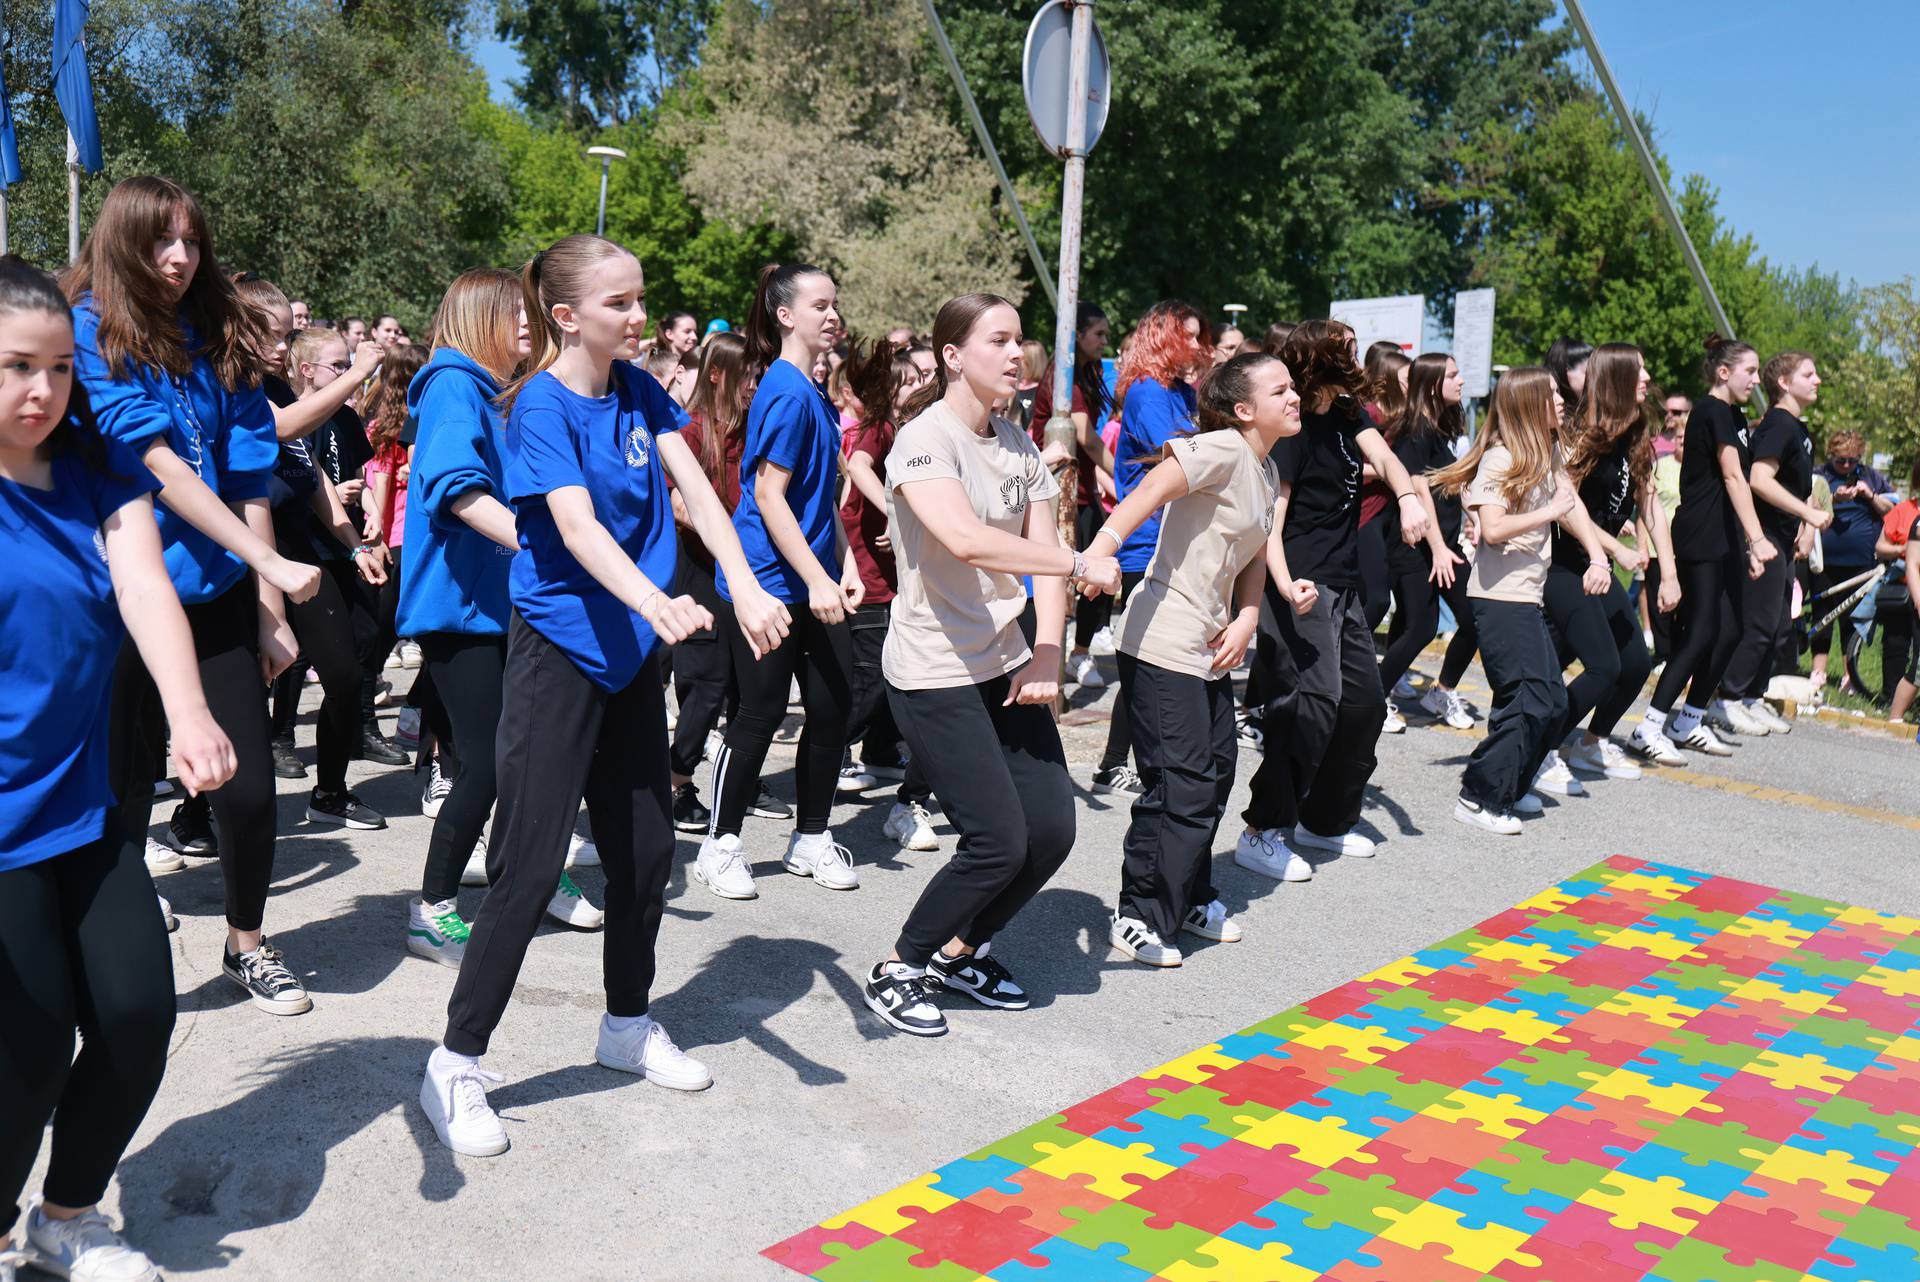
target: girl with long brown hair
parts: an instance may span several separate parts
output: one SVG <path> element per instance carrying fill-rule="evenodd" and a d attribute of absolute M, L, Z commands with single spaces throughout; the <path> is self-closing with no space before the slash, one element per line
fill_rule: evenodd
<path fill-rule="evenodd" d="M 1363 459 L 1386 481 L 1399 511 L 1403 540 L 1423 539 L 1429 518 L 1403 466 L 1364 412 L 1366 382 L 1354 358 L 1354 331 L 1336 321 L 1308 321 L 1292 333 L 1280 358 L 1292 373 L 1301 398 L 1301 431 L 1278 442 L 1273 457 L 1287 490 L 1282 494 L 1273 536 L 1294 579 L 1314 583 L 1318 595 L 1305 614 L 1269 583 L 1258 662 L 1266 668 L 1262 688 L 1269 700 L 1264 721 L 1266 753 L 1253 781 L 1235 861 L 1276 879 L 1305 880 L 1312 872 L 1300 849 L 1370 858 L 1374 843 L 1355 831 L 1387 708 L 1361 595 L 1359 504 Z"/>
<path fill-rule="evenodd" d="M 1543 805 L 1528 791 L 1551 732 L 1565 714 L 1567 695 L 1542 605 L 1548 566 L 1549 527 L 1577 506 L 1577 491 L 1558 464 L 1555 439 L 1564 409 L 1552 373 L 1540 366 L 1510 370 L 1496 386 L 1487 422 L 1460 461 L 1432 475 L 1434 486 L 1460 495 L 1475 516 L 1480 539 L 1469 577 L 1468 593 L 1477 622 L 1482 663 L 1494 696 L 1487 733 L 1468 758 L 1454 819 L 1499 835 L 1519 835 L 1519 814 L 1541 813 Z M 1591 584 L 1608 574 L 1602 565 L 1586 571 Z"/>
<path fill-rule="evenodd" d="M 133 448 L 160 482 L 158 514 L 168 570 L 193 630 L 201 678 L 214 719 L 235 747 L 234 778 L 212 792 L 228 928 L 220 966 L 260 1010 L 293 1015 L 312 1008 L 304 988 L 262 932 L 275 848 L 275 807 L 270 728 L 264 683 L 292 663 L 296 647 L 286 620 L 285 598 L 303 602 L 319 590 L 320 570 L 290 561 L 276 551 L 267 493 L 278 456 L 273 414 L 254 370 L 260 330 L 219 265 L 205 215 L 190 192 L 163 177 L 124 179 L 109 193 L 64 284 L 75 311 L 75 366 L 105 435 Z M 144 843 L 158 767 L 150 751 L 163 710 L 151 676 L 130 649 L 116 672 L 113 723 L 126 731 L 113 761 L 113 783 L 128 839 Z M 191 853 L 206 855 L 212 845 L 211 834 L 196 834 Z"/>
<path fill-rule="evenodd" d="M 1369 626 L 1377 630 L 1390 608 L 1392 581 L 1389 569 L 1390 542 L 1398 536 L 1398 526 L 1391 513 L 1395 505 L 1391 489 L 1370 465 L 1363 465 L 1363 482 L 1360 500 L 1360 563 L 1364 609 Z M 1395 343 L 1379 340 L 1369 347 L 1363 366 L 1366 382 L 1365 410 L 1368 417 L 1383 434 L 1406 414 L 1412 360 Z M 1384 732 L 1404 733 L 1405 723 L 1389 700 Z"/>
<path fill-rule="evenodd" d="M 686 416 L 654 379 L 631 363 L 645 334 L 644 279 L 639 261 L 618 243 L 585 234 L 567 237 L 534 257 L 522 274 L 523 307 L 538 335 L 535 354 L 498 397 L 509 413 L 503 462 L 521 550 L 510 573 L 511 614 L 497 748 L 500 800 L 494 833 L 500 865 L 476 917 L 451 998 L 443 1041 L 428 1060 L 419 1099 L 440 1140 L 457 1152 L 489 1157 L 507 1149 L 506 1134 L 484 1097 L 489 1075 L 478 1064 L 506 1007 L 553 886 L 564 868 L 568 838 L 584 796 L 606 874 L 605 996 L 594 1056 L 600 1064 L 676 1090 L 700 1090 L 713 1082 L 705 1067 L 684 1055 L 648 1010 L 656 946 L 673 854 L 664 691 L 657 652 L 713 622 L 692 597 L 669 593 L 678 550 L 665 474 L 670 471 L 692 521 L 731 579 L 736 613 L 756 658 L 781 642 L 787 614 L 754 580 L 722 507 L 679 431 Z"/>

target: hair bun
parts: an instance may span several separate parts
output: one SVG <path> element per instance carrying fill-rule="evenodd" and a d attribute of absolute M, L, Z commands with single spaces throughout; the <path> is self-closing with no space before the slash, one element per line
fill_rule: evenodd
<path fill-rule="evenodd" d="M 1704 347 L 1707 352 L 1713 353 L 1729 341 L 1716 330 L 1709 333 L 1704 342 Z"/>

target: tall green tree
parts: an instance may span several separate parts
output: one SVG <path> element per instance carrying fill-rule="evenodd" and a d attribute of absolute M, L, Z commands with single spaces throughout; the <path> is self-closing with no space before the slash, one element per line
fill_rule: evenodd
<path fill-rule="evenodd" d="M 1866 289 L 1859 295 L 1862 342 L 1830 367 L 1820 403 L 1825 409 L 1828 430 L 1847 428 L 1863 432 L 1874 448 L 1893 455 L 1901 480 L 1920 448 L 1920 281 L 1910 278 Z"/>
<path fill-rule="evenodd" d="M 577 131 L 624 122 L 658 99 L 695 61 L 714 0 L 499 0 L 496 22 L 497 35 L 514 44 L 526 73 L 514 86 L 518 99 L 536 118 Z"/>

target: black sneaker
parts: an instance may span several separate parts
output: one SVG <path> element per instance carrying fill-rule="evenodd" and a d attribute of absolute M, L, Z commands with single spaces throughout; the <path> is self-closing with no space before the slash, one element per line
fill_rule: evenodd
<path fill-rule="evenodd" d="M 237 954 L 223 950 L 223 972 L 246 990 L 253 1005 L 275 1015 L 294 1015 L 310 1011 L 312 1003 L 304 987 L 286 966 L 278 949 L 264 940 L 258 948 L 250 952 Z"/>
<path fill-rule="evenodd" d="M 902 962 L 888 961 L 874 967 L 864 988 L 864 999 L 869 1008 L 896 1029 L 917 1036 L 939 1036 L 947 1033 L 947 1023 L 943 1014 L 933 1002 L 928 992 L 927 973 L 914 974 Z"/>
<path fill-rule="evenodd" d="M 1139 797 L 1144 791 L 1143 780 L 1128 766 L 1124 764 L 1097 770 L 1092 777 L 1092 793 Z"/>
<path fill-rule="evenodd" d="M 176 806 L 164 837 L 165 843 L 178 852 L 203 857 L 214 857 L 217 853 L 217 846 L 211 820 L 210 810 L 203 798 L 194 798 Z"/>
<path fill-rule="evenodd" d="M 296 754 L 294 743 L 290 740 L 275 740 L 272 745 L 273 768 L 276 776 L 287 779 L 304 779 L 307 774 L 306 768 Z"/>
<path fill-rule="evenodd" d="M 350 791 L 331 795 L 316 788 L 311 794 L 306 813 L 307 822 L 365 830 L 380 830 L 388 827 L 385 817 L 363 804 L 357 796 Z"/>
<path fill-rule="evenodd" d="M 762 782 L 753 801 L 748 804 L 747 813 L 755 817 L 778 820 L 784 820 L 793 818 L 793 810 L 789 805 L 777 797 Z"/>
<path fill-rule="evenodd" d="M 942 951 L 936 951 L 928 966 L 927 980 L 968 996 L 983 1005 L 997 1009 L 1020 1010 L 1030 1007 L 1029 997 L 1000 963 L 988 956 L 989 945 L 983 945 L 973 954 L 950 958 Z"/>
<path fill-rule="evenodd" d="M 674 789 L 672 812 L 673 824 L 677 830 L 690 833 L 705 833 L 710 825 L 711 811 L 701 802 L 697 787 L 690 782 Z"/>
<path fill-rule="evenodd" d="M 372 762 L 385 765 L 398 766 L 409 764 L 410 759 L 406 753 L 380 732 L 377 723 L 370 723 L 364 726 L 360 758 Z"/>

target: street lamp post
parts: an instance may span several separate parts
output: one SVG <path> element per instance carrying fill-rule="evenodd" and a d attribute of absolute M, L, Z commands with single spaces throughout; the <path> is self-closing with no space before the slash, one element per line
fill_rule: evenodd
<path fill-rule="evenodd" d="M 606 213 L 609 172 L 612 161 L 627 159 L 627 153 L 621 149 L 604 146 L 595 146 L 587 148 L 586 155 L 600 159 L 601 165 L 598 212 L 596 227 L 596 234 L 604 236 L 606 228 Z"/>

